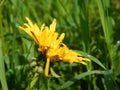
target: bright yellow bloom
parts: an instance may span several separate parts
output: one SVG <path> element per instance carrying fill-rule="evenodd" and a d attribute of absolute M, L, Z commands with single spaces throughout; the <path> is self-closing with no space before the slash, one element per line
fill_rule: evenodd
<path fill-rule="evenodd" d="M 54 19 L 51 25 L 49 26 L 51 27 L 48 27 L 43 24 L 40 29 L 36 24 L 33 24 L 27 17 L 26 20 L 28 21 L 28 25 L 26 22 L 24 25 L 26 27 L 21 27 L 20 25 L 19 29 L 23 30 L 34 39 L 35 42 L 38 46 L 38 51 L 41 52 L 46 55 L 47 59 L 47 61 L 45 67 L 45 76 L 48 76 L 49 74 L 49 68 L 50 62 L 60 61 L 65 62 L 71 63 L 75 62 L 84 64 L 85 66 L 86 64 L 85 60 L 86 61 L 91 61 L 88 59 L 83 57 L 82 55 L 75 52 L 71 50 L 63 43 L 62 42 L 65 36 L 65 34 L 63 33 L 58 37 L 59 34 L 55 31 L 56 25 L 56 19 Z"/>
<path fill-rule="evenodd" d="M 44 53 L 47 49 L 52 47 L 53 48 L 58 48 L 59 45 L 62 41 L 65 35 L 64 33 L 61 34 L 59 38 L 58 39 L 58 34 L 59 33 L 55 32 L 56 23 L 56 19 L 54 19 L 51 25 L 49 26 L 51 27 L 48 27 L 43 24 L 40 29 L 36 24 L 33 24 L 26 16 L 26 20 L 28 21 L 28 25 L 26 22 L 24 25 L 26 27 L 23 27 L 19 26 L 19 29 L 22 30 L 23 30 L 32 37 L 38 46 L 39 46 L 38 50 L 43 52 Z"/>
<path fill-rule="evenodd" d="M 89 59 L 84 57 L 80 54 L 77 53 L 72 50 L 71 50 L 64 44 L 62 44 L 62 46 L 56 49 L 52 49 L 52 48 L 47 51 L 46 53 L 47 57 L 48 57 L 52 60 L 51 61 L 55 62 L 53 61 L 58 61 L 67 62 L 71 64 L 74 62 L 81 63 L 85 65 L 87 64 L 83 61 L 91 61 Z"/>

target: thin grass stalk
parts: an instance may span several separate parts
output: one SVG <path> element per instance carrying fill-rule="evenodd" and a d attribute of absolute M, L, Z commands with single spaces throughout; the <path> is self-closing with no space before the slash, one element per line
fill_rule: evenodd
<path fill-rule="evenodd" d="M 84 52 L 85 52 L 89 53 L 89 49 L 90 51 L 89 46 L 89 32 L 88 19 L 88 9 L 89 3 L 88 5 L 88 0 L 85 1 L 85 0 L 80 1 L 82 2 L 80 6 L 80 17 L 81 27 L 82 33 L 81 31 L 82 35 L 83 47 Z M 92 81 L 91 76 L 87 77 L 89 78 L 88 83 L 88 90 L 92 89 L 91 88 L 90 80 L 91 82 L 91 79 Z M 92 70 L 92 65 L 90 61 L 87 67 L 87 70 L 90 71 Z"/>
<path fill-rule="evenodd" d="M 110 14 L 110 0 L 97 0 L 98 8 L 99 8 L 100 18 L 102 23 L 104 35 L 107 46 L 108 53 L 110 60 L 110 61 L 107 61 L 107 66 L 109 62 L 110 62 L 110 66 L 112 66 L 109 68 L 113 70 L 111 71 L 113 71 L 114 68 L 113 62 L 114 58 L 113 59 L 114 52 L 113 43 L 112 45 L 113 39 L 113 35 L 112 37 L 113 32 L 112 23 L 112 18 Z M 112 74 L 109 74 L 108 74 L 107 77 L 107 78 L 104 78 L 106 82 L 105 81 L 106 87 L 108 90 L 112 89 L 113 90 L 112 88 L 114 87 L 117 88 L 116 84 L 113 79 L 112 81 L 111 79 L 111 83 L 109 78 L 109 81 L 107 79 L 108 77 L 108 75 L 110 75 L 112 77 L 113 72 L 112 73 Z M 114 86 L 113 84 L 114 81 Z M 116 90 L 118 89 L 113 89 Z M 109 84 L 107 83 L 109 82 Z"/>
<path fill-rule="evenodd" d="M 1 42 L 4 42 L 4 43 L 2 43 L 2 53 L 4 54 L 6 50 L 6 46 L 7 47 L 5 44 L 4 30 L 4 27 L 2 26 L 3 22 L 3 14 L 2 13 L 3 9 L 1 5 L 0 7 L 0 36 Z"/>
<path fill-rule="evenodd" d="M 0 38 L 0 70 L 1 74 L 0 72 L 0 78 L 2 86 L 2 89 L 4 90 L 8 90 L 8 86 L 7 85 L 5 73 L 4 62 L 2 50 L 2 42 Z"/>
<path fill-rule="evenodd" d="M 47 78 L 47 90 L 50 90 L 50 79 L 52 78 Z"/>
<path fill-rule="evenodd" d="M 111 65 L 113 62 L 113 51 L 112 44 L 113 40 L 112 33 L 113 35 L 112 22 L 111 17 L 109 9 L 110 9 L 110 1 L 108 0 L 97 0 L 98 7 L 99 9 L 100 17 L 102 24 L 104 33 L 105 39 L 107 46 L 108 52 L 110 57 Z"/>
<path fill-rule="evenodd" d="M 89 33 L 88 20 L 88 10 L 87 6 L 88 6 L 88 1 L 86 0 L 87 2 L 86 2 L 83 0 L 84 1 L 80 1 L 82 2 L 80 6 L 80 17 L 81 27 L 82 33 L 81 31 L 82 35 L 83 46 L 83 50 L 86 52 L 89 52 Z"/>
<path fill-rule="evenodd" d="M 2 29 L 3 31 L 2 22 L 2 16 L 3 18 L 2 14 L 1 10 L 2 12 L 2 4 L 0 7 L 0 31 L 1 29 L 0 34 L 0 73 L 1 71 L 0 75 L 0 79 L 2 87 L 3 90 L 8 90 L 8 88 L 5 74 L 4 61 L 3 55 L 5 46 L 3 45 L 5 44 L 1 42 L 4 42 L 4 38 L 3 34 L 4 36 Z M 4 47 L 3 48 L 3 46 L 4 46 Z"/>

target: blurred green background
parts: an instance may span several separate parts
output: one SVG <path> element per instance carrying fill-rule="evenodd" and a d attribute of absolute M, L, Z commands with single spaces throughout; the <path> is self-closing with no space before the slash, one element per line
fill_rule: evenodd
<path fill-rule="evenodd" d="M 120 90 L 120 1 L 118 0 L 0 0 L 0 78 L 1 82 L 0 86 L 0 90 Z M 60 78 L 54 77 L 46 78 L 43 74 L 44 65 L 45 61 L 41 60 L 43 56 L 39 56 L 37 49 L 34 42 L 24 31 L 20 31 L 17 27 L 23 25 L 24 22 L 26 22 L 25 17 L 29 17 L 33 23 L 37 23 L 40 27 L 44 22 L 46 25 L 50 25 L 53 19 L 56 18 L 57 24 L 56 31 L 60 33 L 64 32 L 66 36 L 63 42 L 71 49 L 75 50 L 92 60 L 86 66 L 74 63 L 72 64 L 68 64 L 60 62 L 55 63 L 51 65 L 52 69 L 51 73 L 55 76 L 60 75 Z"/>

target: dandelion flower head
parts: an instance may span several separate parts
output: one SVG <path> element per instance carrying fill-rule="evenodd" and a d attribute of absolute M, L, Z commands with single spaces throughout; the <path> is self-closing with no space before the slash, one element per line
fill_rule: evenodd
<path fill-rule="evenodd" d="M 26 17 L 26 19 L 28 23 L 24 23 L 24 26 L 19 26 L 20 31 L 21 30 L 24 30 L 32 39 L 33 37 L 33 39 L 38 47 L 38 51 L 43 53 L 43 55 L 44 53 L 47 59 L 44 72 L 45 74 L 45 76 L 49 76 L 49 72 L 50 62 L 54 62 L 58 61 L 70 63 L 70 64 L 75 63 L 73 62 L 80 63 L 86 65 L 86 61 L 90 61 L 89 59 L 84 57 L 80 54 L 72 50 L 71 50 L 62 42 L 65 36 L 65 34 L 63 33 L 59 35 L 57 31 L 56 33 L 56 19 L 54 19 L 52 23 L 49 27 L 44 24 L 39 28 L 37 24 L 33 24 L 30 20 L 30 19 Z"/>

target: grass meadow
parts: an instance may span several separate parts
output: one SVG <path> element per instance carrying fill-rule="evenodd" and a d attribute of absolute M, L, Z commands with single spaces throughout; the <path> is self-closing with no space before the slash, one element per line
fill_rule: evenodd
<path fill-rule="evenodd" d="M 0 90 L 120 90 L 120 1 L 118 0 L 0 0 Z M 81 64 L 75 63 L 72 64 L 60 62 L 56 62 L 51 65 L 51 73 L 54 77 L 45 77 L 43 73 L 44 68 L 46 60 L 42 60 L 42 56 L 39 55 L 35 43 L 32 38 L 23 31 L 19 30 L 18 27 L 22 25 L 26 22 L 25 17 L 30 18 L 32 22 L 36 23 L 40 27 L 44 23 L 49 26 L 55 17 L 57 21 L 56 31 L 60 33 L 65 33 L 65 37 L 63 42 L 71 49 L 77 52 L 90 59 L 91 61 L 87 63 L 87 66 Z"/>

